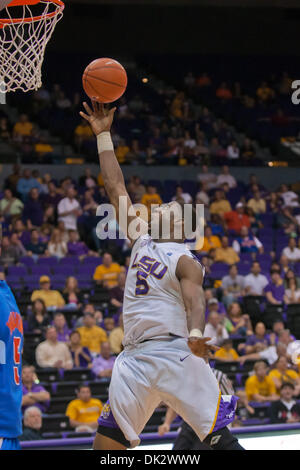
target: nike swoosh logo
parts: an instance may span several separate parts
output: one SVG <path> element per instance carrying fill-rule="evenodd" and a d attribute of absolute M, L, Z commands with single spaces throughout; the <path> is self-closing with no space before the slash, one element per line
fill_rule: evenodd
<path fill-rule="evenodd" d="M 191 355 L 192 354 L 189 354 L 183 358 L 180 358 L 180 360 L 181 362 L 185 360 L 185 359 Z"/>

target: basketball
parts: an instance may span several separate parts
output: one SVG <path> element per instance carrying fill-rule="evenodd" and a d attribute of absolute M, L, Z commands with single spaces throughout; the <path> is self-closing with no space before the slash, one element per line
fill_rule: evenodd
<path fill-rule="evenodd" d="M 113 59 L 107 58 L 101 58 L 93 61 L 87 66 L 83 74 L 83 87 L 87 95 L 93 100 L 103 103 L 110 103 L 119 99 L 125 91 L 127 86 L 127 74 L 124 68 L 120 63 Z"/>

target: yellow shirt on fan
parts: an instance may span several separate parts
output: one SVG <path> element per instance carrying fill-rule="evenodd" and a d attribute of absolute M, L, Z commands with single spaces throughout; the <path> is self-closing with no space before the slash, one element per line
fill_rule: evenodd
<path fill-rule="evenodd" d="M 83 424 L 93 423 L 97 421 L 100 416 L 103 406 L 102 402 L 98 399 L 91 398 L 87 403 L 79 399 L 72 400 L 69 404 L 66 411 L 66 415 L 71 419 L 79 422 Z"/>

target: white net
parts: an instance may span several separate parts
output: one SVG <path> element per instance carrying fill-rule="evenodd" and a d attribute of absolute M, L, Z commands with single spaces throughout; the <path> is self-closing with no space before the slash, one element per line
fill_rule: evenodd
<path fill-rule="evenodd" d="M 58 21 L 62 18 L 63 14 L 64 4 L 58 0 L 42 0 L 36 5 L 9 6 L 2 11 L 0 15 L 0 79 L 5 81 L 0 85 L 8 92 L 19 90 L 25 91 L 36 90 L 42 86 L 42 67 L 46 45 L 50 39 Z"/>

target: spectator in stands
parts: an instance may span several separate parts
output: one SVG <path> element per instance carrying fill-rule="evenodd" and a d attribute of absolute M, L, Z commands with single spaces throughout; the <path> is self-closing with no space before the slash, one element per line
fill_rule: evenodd
<path fill-rule="evenodd" d="M 92 315 L 95 319 L 96 324 L 97 326 L 101 326 L 103 322 L 103 316 L 102 312 L 98 309 L 97 310 L 95 306 L 93 303 L 89 303 L 84 305 L 83 310 L 83 316 L 79 317 L 76 322 L 75 324 L 75 328 L 78 328 L 84 325 L 84 317 L 86 313 L 88 313 Z"/>
<path fill-rule="evenodd" d="M 49 205 L 56 208 L 62 198 L 60 194 L 57 192 L 57 188 L 54 182 L 52 181 L 51 181 L 47 184 L 48 192 L 44 195 L 43 196 L 43 200 L 44 206 Z"/>
<path fill-rule="evenodd" d="M 73 307 L 71 308 L 77 309 L 81 307 L 83 300 L 83 298 L 78 287 L 78 282 L 76 278 L 72 276 L 68 276 L 70 277 L 67 277 L 65 287 L 62 294 L 66 304 L 69 308 Z"/>
<path fill-rule="evenodd" d="M 236 204 L 235 209 L 228 212 L 224 213 L 224 219 L 228 230 L 234 231 L 237 234 L 239 234 L 243 226 L 250 228 L 250 221 L 249 217 L 245 212 L 245 208 L 243 203 L 241 202 L 240 202 Z"/>
<path fill-rule="evenodd" d="M 8 188 L 4 190 L 4 195 L 0 202 L 0 216 L 7 218 L 20 216 L 22 213 L 24 206 L 23 202 L 19 199 L 13 196 L 12 190 Z"/>
<path fill-rule="evenodd" d="M 276 305 L 280 305 L 283 303 L 284 293 L 284 289 L 283 280 L 280 275 L 280 272 L 277 270 L 272 270 L 271 273 L 271 280 L 267 286 L 264 289 L 265 296 L 267 300 L 270 304 Z"/>
<path fill-rule="evenodd" d="M 57 207 L 58 215 L 58 221 L 64 221 L 65 229 L 70 230 L 77 230 L 77 218 L 81 215 L 82 211 L 81 210 L 80 205 L 76 198 L 76 192 L 73 187 L 69 187 L 66 191 L 66 197 L 62 199 L 59 203 Z"/>
<path fill-rule="evenodd" d="M 258 215 L 266 213 L 266 203 L 265 199 L 262 198 L 259 190 L 255 190 L 253 194 L 253 197 L 248 201 L 247 206 L 253 210 L 254 214 Z"/>
<path fill-rule="evenodd" d="M 297 278 L 293 277 L 288 280 L 287 288 L 285 289 L 284 298 L 284 302 L 286 305 L 300 303 L 300 289 L 298 285 Z"/>
<path fill-rule="evenodd" d="M 112 354 L 118 355 L 123 349 L 123 345 L 122 343 L 124 336 L 123 316 L 124 315 L 120 314 L 118 324 L 118 326 L 116 327 L 110 332 L 108 340 L 109 342 Z"/>
<path fill-rule="evenodd" d="M 175 194 L 172 198 L 172 201 L 176 201 L 181 202 L 185 204 L 192 203 L 192 198 L 190 194 L 185 192 L 183 192 L 183 190 L 182 186 L 178 185 L 176 188 L 176 190 Z"/>
<path fill-rule="evenodd" d="M 148 212 L 148 216 L 150 217 L 151 211 L 151 205 L 160 205 L 162 204 L 162 200 L 158 193 L 157 192 L 156 187 L 152 185 L 147 185 L 146 190 L 146 191 L 143 195 L 140 202 L 147 207 Z"/>
<path fill-rule="evenodd" d="M 290 265 L 289 260 L 285 255 L 281 255 L 279 262 L 280 263 L 281 273 L 285 275 L 284 283 L 286 288 L 287 286 L 287 282 L 290 277 L 291 277 L 295 278 L 295 274 L 291 268 Z"/>
<path fill-rule="evenodd" d="M 237 185 L 236 179 L 230 173 L 230 171 L 228 165 L 224 165 L 220 174 L 218 175 L 216 184 L 218 188 L 219 187 L 226 183 L 228 184 L 230 189 L 235 188 Z"/>
<path fill-rule="evenodd" d="M 227 158 L 232 162 L 238 160 L 240 156 L 240 150 L 235 140 L 232 140 L 231 144 L 227 146 Z"/>
<path fill-rule="evenodd" d="M 226 82 L 222 82 L 216 91 L 216 97 L 220 99 L 225 101 L 233 99 L 232 98 L 232 93 L 228 87 L 227 83 Z"/>
<path fill-rule="evenodd" d="M 75 129 L 74 134 L 75 140 L 75 144 L 78 152 L 80 152 L 82 148 L 84 142 L 94 140 L 93 138 L 94 136 L 92 131 L 91 128 L 86 120 L 82 119 L 80 123 Z"/>
<path fill-rule="evenodd" d="M 283 199 L 284 205 L 284 207 L 299 207 L 299 197 L 295 192 L 291 190 L 289 185 L 283 184 L 282 184 L 278 192 L 279 196 Z"/>
<path fill-rule="evenodd" d="M 110 253 L 104 253 L 102 259 L 102 263 L 95 270 L 93 278 L 96 282 L 96 284 L 102 285 L 108 288 L 116 287 L 118 283 L 118 276 L 122 269 L 120 265 L 114 262 Z"/>
<path fill-rule="evenodd" d="M 23 217 L 24 223 L 27 225 L 28 229 L 32 229 L 34 227 L 39 227 L 42 225 L 44 216 L 43 207 L 39 199 L 39 190 L 36 188 L 32 188 L 29 193 L 29 195 L 26 201 L 24 206 Z"/>
<path fill-rule="evenodd" d="M 231 211 L 231 206 L 229 201 L 225 199 L 224 192 L 220 190 L 216 190 L 214 198 L 214 202 L 211 203 L 210 208 L 210 213 L 213 214 L 217 214 L 221 216 Z"/>
<path fill-rule="evenodd" d="M 36 229 L 32 229 L 34 230 L 31 230 L 30 242 L 26 243 L 25 246 L 27 253 L 28 256 L 32 256 L 34 259 L 38 259 L 39 255 L 44 255 L 46 250 L 46 244 L 41 242 L 40 239 L 39 231 Z"/>
<path fill-rule="evenodd" d="M 214 355 L 214 356 L 218 361 L 227 362 L 239 361 L 239 356 L 235 349 L 233 348 L 233 344 L 232 339 L 228 338 L 224 340 L 223 339 L 222 345 L 219 350 L 216 351 Z"/>
<path fill-rule="evenodd" d="M 276 393 L 276 388 L 272 379 L 267 376 L 268 369 L 264 361 L 257 361 L 254 366 L 254 375 L 250 376 L 246 381 L 245 386 L 247 397 L 249 401 L 261 402 L 265 402 L 274 401 L 278 400 L 278 396 Z"/>
<path fill-rule="evenodd" d="M 19 239 L 17 234 L 16 233 L 12 233 L 10 237 L 10 242 L 11 246 L 15 248 L 17 251 L 19 258 L 27 255 L 26 249 L 24 247 L 22 243 Z"/>
<path fill-rule="evenodd" d="M 268 284 L 269 282 L 265 275 L 261 274 L 261 269 L 260 265 L 258 261 L 253 261 L 251 268 L 251 273 L 244 277 L 244 287 L 246 295 L 256 296 L 260 296 L 264 295 L 264 289 Z"/>
<path fill-rule="evenodd" d="M 126 139 L 120 139 L 120 141 L 118 145 L 115 150 L 115 153 L 118 160 L 119 164 L 123 164 L 126 163 L 126 157 L 130 150 L 130 149 L 125 140 Z"/>
<path fill-rule="evenodd" d="M 8 236 L 3 236 L 1 246 L 1 257 L 0 255 L 1 266 L 5 268 L 15 265 L 19 262 L 20 254 L 19 250 L 14 246 L 12 245 Z"/>
<path fill-rule="evenodd" d="M 87 189 L 95 188 L 97 185 L 97 179 L 96 177 L 92 175 L 92 172 L 90 168 L 88 167 L 86 168 L 85 169 L 84 176 L 81 176 L 79 179 L 79 185 L 82 187 L 89 188 Z M 83 120 L 86 125 L 87 123 L 87 121 Z M 90 128 L 89 124 L 88 127 Z"/>
<path fill-rule="evenodd" d="M 215 312 L 220 313 L 218 314 L 225 315 L 226 311 L 225 307 L 222 302 L 219 302 L 216 297 L 215 299 L 213 296 L 212 291 L 211 289 L 207 289 L 205 290 L 205 294 L 206 302 L 207 306 L 205 315 L 206 319 L 207 319 L 210 313 Z"/>
<path fill-rule="evenodd" d="M 103 406 L 102 402 L 98 399 L 92 398 L 90 386 L 84 384 L 80 384 L 77 390 L 77 399 L 73 400 L 68 404 L 66 412 L 66 416 L 68 416 L 70 420 L 70 426 L 76 430 L 76 432 L 87 432 L 94 433 L 98 426 L 98 419 L 100 416 Z"/>
<path fill-rule="evenodd" d="M 42 424 L 42 413 L 40 409 L 36 406 L 29 406 L 25 411 L 23 419 L 24 425 L 22 434 L 19 439 L 21 441 L 34 441 L 43 439 L 41 432 Z"/>
<path fill-rule="evenodd" d="M 198 191 L 195 198 L 197 203 L 201 203 L 205 205 L 205 208 L 209 208 L 209 204 L 210 200 L 209 196 L 207 193 L 207 187 L 206 183 L 201 183 L 201 181 L 198 185 Z"/>
<path fill-rule="evenodd" d="M 242 162 L 243 160 L 244 165 L 251 165 L 251 162 L 255 156 L 255 148 L 249 138 L 245 138 L 240 150 L 240 155 Z"/>
<path fill-rule="evenodd" d="M 8 176 L 5 180 L 5 188 L 9 188 L 14 193 L 16 192 L 18 180 L 21 178 L 21 168 L 19 164 L 14 164 L 13 166 L 12 173 L 8 175 Z"/>
<path fill-rule="evenodd" d="M 202 239 L 199 239 L 199 240 L 196 245 L 196 251 L 198 251 L 202 253 L 209 253 L 211 249 L 220 248 L 221 246 L 220 238 L 219 237 L 212 234 L 212 230 L 210 226 L 207 225 L 204 230 L 204 233 L 203 244 L 201 247 L 200 243 L 202 243 Z"/>
<path fill-rule="evenodd" d="M 67 251 L 69 256 L 76 256 L 80 258 L 81 260 L 88 255 L 91 256 L 95 256 L 98 254 L 91 250 L 90 251 L 85 242 L 79 240 L 79 235 L 78 231 L 74 230 L 70 230 L 69 233 L 69 241 L 67 245 Z"/>
<path fill-rule="evenodd" d="M 22 391 L 23 395 L 22 402 L 22 410 L 23 414 L 27 408 L 31 406 L 35 406 L 41 410 L 41 412 L 45 413 L 50 403 L 50 395 L 48 391 L 41 385 L 35 382 L 35 370 L 33 366 L 28 366 L 24 365 L 22 369 Z"/>
<path fill-rule="evenodd" d="M 248 337 L 246 341 L 245 348 L 245 354 L 249 354 L 259 352 L 259 347 L 256 346 L 262 344 L 266 346 L 266 347 L 270 346 L 270 341 L 269 337 L 266 333 L 266 328 L 263 322 L 258 322 L 255 326 L 254 334 L 249 336 Z"/>
<path fill-rule="evenodd" d="M 288 246 L 284 248 L 282 254 L 286 256 L 288 258 L 289 262 L 295 263 L 299 261 L 300 261 L 300 250 L 298 247 L 297 249 L 297 244 L 296 239 L 291 237 L 289 240 L 288 245 Z"/>
<path fill-rule="evenodd" d="M 81 336 L 78 330 L 70 332 L 70 340 L 69 347 L 71 354 L 73 362 L 73 368 L 92 368 L 92 356 L 88 348 L 81 346 Z"/>
<path fill-rule="evenodd" d="M 67 245 L 62 239 L 61 233 L 58 229 L 54 229 L 52 232 L 49 243 L 48 244 L 48 251 L 49 255 L 55 257 L 59 259 L 63 258 L 67 255 L 68 251 Z"/>
<path fill-rule="evenodd" d="M 38 163 L 51 163 L 52 161 L 52 155 L 54 150 L 53 146 L 49 143 L 49 139 L 47 133 L 41 133 L 37 138 L 34 146 L 34 150 L 36 155 L 36 158 Z"/>
<path fill-rule="evenodd" d="M 13 138 L 17 141 L 22 141 L 24 137 L 28 137 L 32 135 L 33 129 L 33 125 L 29 120 L 27 114 L 21 114 L 19 118 L 19 119 L 14 126 L 13 131 Z"/>
<path fill-rule="evenodd" d="M 211 339 L 211 343 L 215 345 L 220 346 L 223 342 L 223 341 L 229 337 L 228 333 L 222 322 L 222 318 L 220 314 L 216 312 L 212 311 L 208 316 L 207 321 L 204 332 L 204 337 L 210 337 Z"/>
<path fill-rule="evenodd" d="M 44 368 L 55 368 L 70 369 L 73 367 L 73 363 L 71 355 L 69 350 L 66 344 L 62 342 L 58 341 L 56 328 L 53 326 L 49 326 L 46 331 L 46 340 L 42 342 L 37 346 L 36 351 L 36 361 L 39 367 Z"/>
<path fill-rule="evenodd" d="M 238 302 L 234 302 L 227 308 L 227 318 L 225 318 L 224 325 L 230 335 L 238 335 L 246 337 L 253 334 L 253 330 L 250 318 L 248 314 L 243 314 L 241 307 Z"/>
<path fill-rule="evenodd" d="M 233 245 L 232 244 L 234 250 L 238 253 L 258 253 L 262 254 L 264 250 L 263 251 L 263 246 L 259 239 L 250 233 L 249 235 L 249 228 L 243 225 L 240 231 L 240 236 L 239 236 L 234 240 Z"/>
<path fill-rule="evenodd" d="M 10 142 L 12 137 L 10 126 L 6 117 L 1 117 L 0 120 L 0 138 L 2 142 Z"/>
<path fill-rule="evenodd" d="M 60 109 L 66 109 L 71 108 L 72 103 L 71 102 L 66 96 L 64 92 L 62 91 L 60 91 L 55 102 L 56 107 Z"/>
<path fill-rule="evenodd" d="M 221 247 L 215 249 L 214 257 L 214 261 L 216 262 L 220 262 L 225 263 L 230 265 L 238 263 L 240 260 L 239 256 L 233 248 L 229 246 L 229 240 L 227 236 L 222 236 L 221 241 Z"/>
<path fill-rule="evenodd" d="M 288 361 L 285 356 L 279 356 L 275 364 L 273 369 L 269 372 L 268 376 L 272 379 L 276 388 L 276 392 L 279 396 L 281 387 L 282 387 L 283 383 L 289 383 L 293 384 L 294 388 L 294 395 L 295 397 L 299 396 L 300 392 L 300 377 L 298 373 L 294 370 L 289 367 Z"/>
<path fill-rule="evenodd" d="M 263 81 L 259 87 L 256 92 L 256 94 L 259 100 L 263 102 L 271 101 L 275 97 L 275 93 L 273 89 L 269 86 L 268 85 L 266 81 Z"/>
<path fill-rule="evenodd" d="M 68 343 L 70 339 L 70 333 L 71 331 L 67 324 L 65 316 L 63 313 L 58 312 L 54 314 L 53 325 L 56 329 L 57 333 L 57 340 L 65 343 Z"/>
<path fill-rule="evenodd" d="M 110 302 L 114 307 L 121 308 L 123 305 L 124 291 L 126 279 L 126 273 L 124 272 L 120 272 L 118 276 L 118 285 L 110 289 L 109 293 L 110 297 Z"/>
<path fill-rule="evenodd" d="M 55 308 L 64 307 L 65 302 L 62 296 L 59 291 L 50 289 L 51 285 L 51 281 L 49 277 L 45 275 L 41 276 L 39 281 L 40 285 L 40 289 L 33 291 L 31 298 L 32 302 L 37 299 L 42 299 L 44 302 L 47 309 L 51 309 Z"/>
<path fill-rule="evenodd" d="M 22 202 L 26 201 L 28 195 L 31 190 L 31 189 L 36 188 L 40 191 L 41 186 L 39 182 L 33 177 L 30 170 L 28 169 L 24 169 L 22 177 L 18 179 L 17 186 L 17 191 L 21 196 Z"/>
<path fill-rule="evenodd" d="M 94 358 L 92 366 L 92 370 L 95 376 L 99 378 L 111 377 L 113 367 L 116 357 L 111 355 L 111 351 L 110 344 L 108 341 L 101 344 L 101 350 L 100 355 Z"/>
<path fill-rule="evenodd" d="M 108 336 L 108 338 L 111 332 L 115 327 L 115 321 L 113 317 L 107 316 L 109 317 L 104 318 L 103 324 L 104 328 L 107 333 Z"/>
<path fill-rule="evenodd" d="M 95 316 L 91 313 L 85 313 L 83 319 L 83 326 L 76 328 L 80 334 L 81 338 L 81 343 L 80 343 L 82 347 L 87 347 L 93 356 L 100 354 L 101 349 L 101 345 L 103 342 L 107 342 L 107 335 L 104 329 L 96 325 L 96 321 Z"/>
<path fill-rule="evenodd" d="M 282 424 L 291 423 L 298 423 L 300 420 L 300 405 L 293 397 L 295 392 L 295 388 L 293 384 L 284 382 L 280 388 L 280 399 L 271 403 L 269 410 L 270 421 L 272 425 L 273 424 L 282 423 Z"/>
<path fill-rule="evenodd" d="M 209 172 L 209 169 L 207 165 L 202 165 L 202 167 L 201 171 L 197 176 L 198 181 L 201 183 L 206 185 L 207 189 L 208 190 L 212 189 L 216 187 L 217 177 L 217 175 Z"/>
<path fill-rule="evenodd" d="M 229 270 L 229 274 L 223 277 L 221 286 L 222 290 L 222 302 L 227 306 L 233 302 L 238 300 L 243 294 L 244 286 L 244 277 L 238 274 L 238 269 L 235 264 L 230 266 Z"/>
<path fill-rule="evenodd" d="M 244 354 L 240 359 L 241 365 L 248 360 L 262 360 L 267 361 L 270 366 L 274 366 L 273 365 L 281 355 L 286 355 L 286 345 L 278 341 L 276 345 L 276 336 L 273 332 L 268 335 L 269 345 L 259 341 L 256 345 L 256 352 L 248 354 Z"/>
<path fill-rule="evenodd" d="M 50 318 L 47 313 L 45 302 L 41 299 L 38 298 L 32 302 L 32 311 L 28 318 L 28 328 L 30 332 L 42 334 L 50 323 Z"/>
<path fill-rule="evenodd" d="M 69 232 L 70 231 L 66 230 L 65 225 L 63 221 L 58 221 L 57 225 L 57 229 L 60 231 L 62 240 L 63 241 L 67 243 L 68 243 L 69 239 Z"/>

